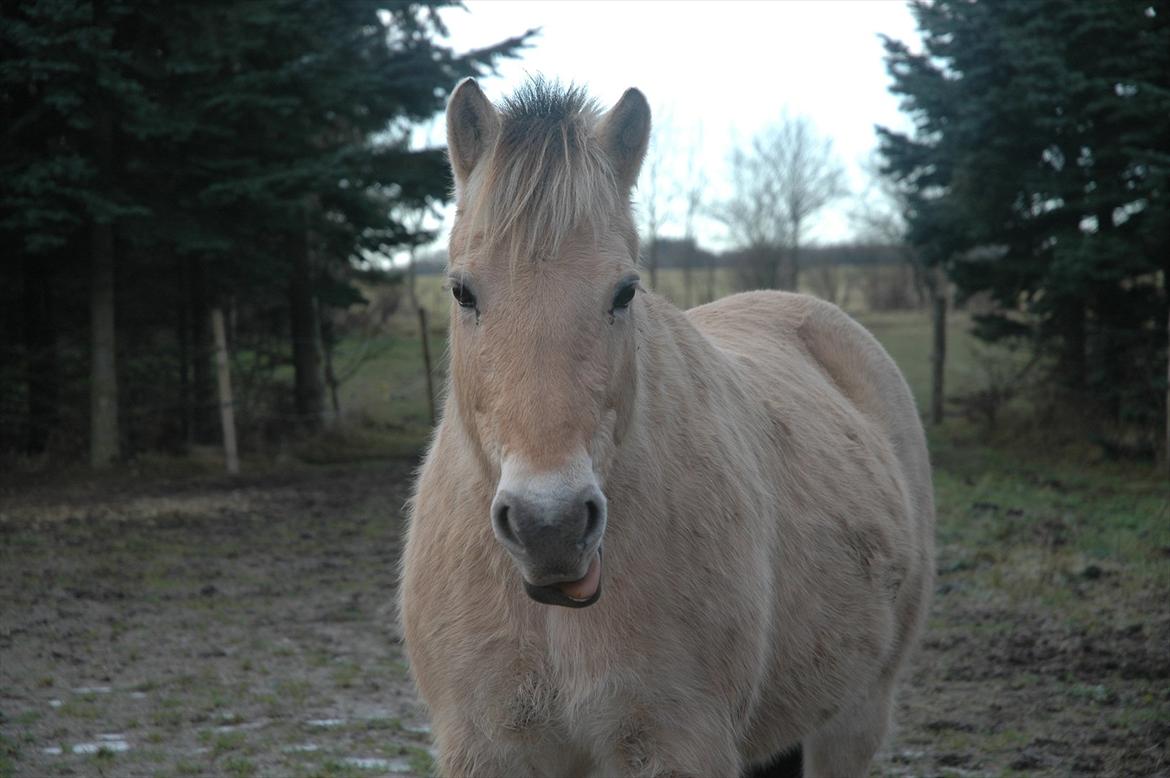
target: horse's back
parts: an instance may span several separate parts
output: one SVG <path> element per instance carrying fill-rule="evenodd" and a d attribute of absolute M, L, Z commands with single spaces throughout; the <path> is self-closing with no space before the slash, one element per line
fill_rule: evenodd
<path fill-rule="evenodd" d="M 694 325 L 724 351 L 788 375 L 812 367 L 819 371 L 856 410 L 877 425 L 893 446 L 914 495 L 915 514 L 934 514 L 930 470 L 924 436 L 913 396 L 899 368 L 873 335 L 838 307 L 812 296 L 774 291 L 758 291 L 733 295 L 686 312 Z"/>

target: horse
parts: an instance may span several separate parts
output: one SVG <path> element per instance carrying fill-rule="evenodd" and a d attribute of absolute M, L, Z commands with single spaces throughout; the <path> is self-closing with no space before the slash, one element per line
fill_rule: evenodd
<path fill-rule="evenodd" d="M 895 687 L 919 634 L 932 587 L 934 513 L 931 474 L 922 426 L 905 379 L 876 339 L 839 309 L 813 297 L 776 291 L 740 293 L 684 312 L 640 284 L 631 196 L 649 141 L 652 116 L 644 94 L 631 88 L 605 113 L 583 89 L 535 78 L 496 107 L 473 80 L 461 81 L 449 99 L 445 121 L 457 212 L 450 237 L 449 375 L 442 417 L 422 463 L 410 505 L 399 587 L 402 633 L 415 686 L 432 719 L 439 771 L 445 776 L 739 776 L 794 762 L 810 777 L 864 775 L 888 732 Z"/>

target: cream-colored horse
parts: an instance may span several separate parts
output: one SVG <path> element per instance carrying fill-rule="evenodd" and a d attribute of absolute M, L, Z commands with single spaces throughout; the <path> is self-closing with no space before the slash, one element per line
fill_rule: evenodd
<path fill-rule="evenodd" d="M 932 577 L 933 497 L 927 453 L 914 402 L 898 369 L 875 340 L 836 307 L 806 296 L 766 291 L 737 295 L 684 313 L 637 284 L 637 239 L 628 200 L 648 142 L 651 116 L 643 94 L 631 89 L 604 115 L 581 92 L 534 81 L 496 109 L 470 79 L 456 88 L 446 115 L 458 210 L 450 245 L 450 381 L 443 418 L 422 468 L 404 556 L 401 610 L 413 676 L 432 716 L 441 772 L 449 776 L 737 776 L 801 746 L 806 776 L 863 775 L 888 730 L 894 687 L 927 607 Z"/>

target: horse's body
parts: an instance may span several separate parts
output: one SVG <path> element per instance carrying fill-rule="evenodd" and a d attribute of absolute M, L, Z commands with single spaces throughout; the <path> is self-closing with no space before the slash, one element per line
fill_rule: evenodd
<path fill-rule="evenodd" d="M 452 323 L 452 382 L 443 419 L 421 473 L 405 554 L 402 599 L 406 638 L 417 685 L 432 714 L 442 770 L 447 775 L 550 775 L 734 776 L 791 748 L 803 746 L 805 774 L 818 777 L 863 774 L 887 730 L 894 684 L 918 631 L 931 586 L 933 510 L 929 465 L 915 406 L 901 374 L 875 340 L 837 308 L 812 298 L 770 291 L 738 295 L 683 313 L 650 293 L 610 310 L 605 355 L 576 344 L 582 327 L 501 323 L 503 292 L 492 309 L 455 312 Z M 539 496 L 563 482 L 597 484 L 605 498 L 588 498 L 590 543 L 599 501 L 605 553 L 585 549 L 577 568 L 544 587 L 528 549 L 508 544 L 512 519 L 496 506 L 524 488 Z M 506 281 L 510 301 L 535 300 L 542 289 L 579 284 L 585 260 L 549 259 L 543 263 L 506 261 L 493 271 Z M 452 238 L 452 267 L 487 288 L 492 251 L 476 254 L 472 219 Z M 594 231 L 570 230 L 559 254 L 622 259 L 621 220 L 608 243 Z M 603 365 L 605 376 L 571 404 L 550 399 L 577 364 Z M 448 118 L 476 109 L 477 138 L 494 140 L 482 96 L 472 83 L 454 96 Z M 615 121 L 639 161 L 637 115 L 622 117 L 624 98 L 611 122 L 588 123 L 602 148 Z M 459 126 L 449 130 L 459 195 L 465 207 L 481 192 L 472 167 L 461 171 Z M 518 355 L 505 370 L 474 339 L 506 334 L 501 341 L 545 351 Z M 562 591 L 581 609 L 550 607 L 522 583 Z M 593 428 L 572 414 L 594 398 Z M 617 148 L 614 181 L 632 180 Z M 526 399 L 513 405 L 497 394 L 515 391 Z M 538 417 L 528 423 L 507 416 L 527 412 Z"/>

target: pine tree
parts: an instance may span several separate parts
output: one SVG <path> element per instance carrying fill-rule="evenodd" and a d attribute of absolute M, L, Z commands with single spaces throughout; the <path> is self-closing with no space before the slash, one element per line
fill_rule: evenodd
<path fill-rule="evenodd" d="M 978 318 L 976 333 L 990 341 L 1026 337 L 1057 362 L 1054 378 L 1084 407 L 1086 403 L 1112 421 L 1149 423 L 1162 387 L 1157 355 L 1165 348 L 1164 320 L 1168 296 L 1155 283 L 1170 254 L 1165 228 L 1167 152 L 1170 135 L 1170 7 L 1165 3 L 1097 3 L 1090 0 L 1064 0 L 1027 4 L 945 1 L 912 5 L 923 34 L 924 51 L 918 55 L 897 41 L 886 40 L 888 69 L 917 125 L 913 135 L 880 130 L 887 173 L 899 181 L 907 195 L 910 239 L 924 256 L 945 268 L 963 297 L 986 291 L 1000 307 L 996 313 Z"/>
<path fill-rule="evenodd" d="M 57 428 L 66 446 L 80 434 L 78 401 L 89 395 L 91 460 L 101 465 L 117 457 L 124 443 L 135 449 L 206 437 L 214 431 L 208 312 L 218 305 L 230 311 L 228 336 L 259 344 L 283 336 L 288 349 L 257 349 L 258 368 L 270 372 L 291 355 L 296 371 L 295 407 L 310 425 L 321 419 L 320 363 L 316 360 L 321 306 L 360 299 L 348 279 L 368 251 L 389 252 L 427 239 L 406 216 L 446 199 L 449 187 L 441 149 L 414 150 L 408 145 L 411 128 L 435 115 L 460 77 L 481 74 L 500 58 L 518 53 L 525 34 L 483 50 L 457 54 L 442 42 L 446 34 L 436 11 L 448 2 L 391 3 L 296 0 L 211 4 L 189 0 L 0 0 L 0 99 L 6 142 L 0 146 L 0 236 L 14 259 L 0 264 L 0 341 L 17 345 L 1 351 L 0 447 L 44 448 Z M 86 380 L 77 367 L 83 359 L 92 377 Z"/>

